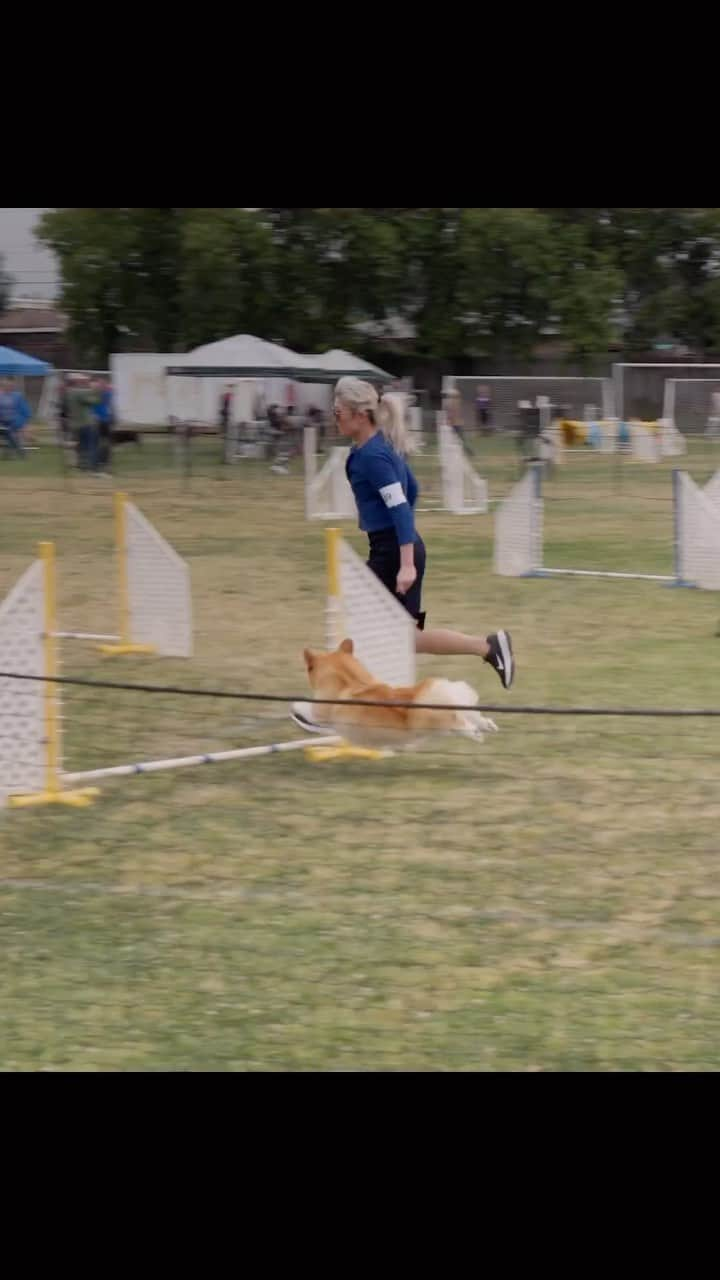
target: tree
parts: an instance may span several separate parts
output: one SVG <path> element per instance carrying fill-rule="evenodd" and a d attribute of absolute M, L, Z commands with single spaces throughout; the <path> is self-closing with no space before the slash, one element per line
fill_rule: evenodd
<path fill-rule="evenodd" d="M 550 214 L 533 208 L 444 208 L 382 211 L 395 224 L 404 255 L 399 292 L 405 316 L 416 325 L 418 354 L 435 359 L 484 354 L 497 362 L 511 358 L 528 358 L 546 331 L 562 335 L 576 357 L 606 350 L 613 331 L 612 317 L 623 282 L 608 253 L 593 247 L 581 229 L 571 224 L 559 227 Z"/>
<path fill-rule="evenodd" d="M 130 218 L 125 220 L 130 237 L 130 254 L 133 270 L 133 289 L 129 293 L 129 326 L 157 349 L 169 351 L 180 349 L 183 324 L 181 300 L 181 280 L 183 261 L 183 240 L 185 224 L 189 210 L 174 208 L 129 209 Z"/>
<path fill-rule="evenodd" d="M 548 219 L 534 209 L 471 208 L 461 210 L 458 243 L 459 269 L 456 302 L 465 336 L 465 346 L 476 346 L 499 358 L 506 356 L 529 356 L 551 314 L 553 274 L 559 275 Z"/>
<path fill-rule="evenodd" d="M 555 226 L 548 230 L 552 240 L 553 265 L 548 278 L 548 286 L 551 324 L 566 343 L 572 356 L 581 360 L 606 353 L 618 335 L 617 312 L 622 293 L 624 278 L 609 249 L 593 247 L 582 226 L 576 224 L 562 228 L 561 234 Z"/>
<path fill-rule="evenodd" d="M 667 332 L 700 352 L 713 350 L 720 340 L 720 209 L 659 209 L 445 208 L 59 209 L 43 216 L 37 234 L 60 258 L 64 304 L 74 339 L 88 358 L 105 362 L 112 349 L 180 350 L 239 331 L 255 332 L 306 352 L 330 346 L 357 346 L 361 323 L 402 319 L 414 327 L 416 353 L 427 360 L 486 355 L 496 361 L 529 358 L 544 335 L 558 335 L 576 360 L 604 353 L 621 328 L 626 349 L 642 351 Z"/>
<path fill-rule="evenodd" d="M 402 277 L 401 248 L 396 225 L 373 209 L 274 209 L 257 211 L 272 233 L 275 261 L 275 327 L 272 335 L 304 351 L 340 345 L 358 338 L 354 325 L 361 320 L 385 320 L 392 313 Z"/>
<path fill-rule="evenodd" d="M 464 335 L 458 303 L 463 263 L 459 241 L 463 210 L 455 208 L 420 208 L 400 211 L 395 220 L 400 233 L 403 250 L 403 283 L 399 292 L 403 314 L 416 328 L 416 351 L 425 358 L 451 358 L 464 352 Z"/>
<path fill-rule="evenodd" d="M 142 348 L 176 350 L 181 322 L 179 294 L 181 232 L 184 210 L 119 208 L 115 209 L 57 209 L 43 215 L 35 232 L 38 239 L 53 249 L 60 261 L 62 284 L 62 304 L 69 317 L 72 337 L 88 357 L 105 363 L 111 351 L 122 346 L 128 336 Z"/>
<path fill-rule="evenodd" d="M 607 349 L 612 330 L 612 315 L 623 280 L 606 252 L 592 248 L 581 228 L 570 224 L 559 228 L 550 216 L 533 208 L 467 208 L 459 210 L 436 210 L 434 219 L 423 218 L 419 241 L 426 240 L 417 258 L 424 263 L 420 287 L 419 333 L 428 355 L 438 356 L 484 353 L 499 361 L 510 358 L 528 358 L 545 332 L 555 332 L 565 339 L 574 355 L 583 356 Z"/>
<path fill-rule="evenodd" d="M 62 284 L 61 304 L 69 317 L 71 337 L 86 359 L 105 364 L 111 350 L 120 348 L 125 333 L 133 330 L 136 294 L 144 289 L 135 248 L 134 211 L 129 209 L 68 209 L 52 210 L 41 217 L 35 233 L 39 240 L 53 249 L 59 260 Z M 142 341 L 144 335 L 132 334 Z"/>
<path fill-rule="evenodd" d="M 181 332 L 185 346 L 190 347 L 241 332 L 264 333 L 272 320 L 274 297 L 274 257 L 271 234 L 255 214 L 241 208 L 188 209 L 183 230 L 180 293 L 182 312 Z"/>
<path fill-rule="evenodd" d="M 563 230 L 573 226 L 582 228 L 590 249 L 606 256 L 621 275 L 622 283 L 618 301 L 623 322 L 625 346 L 630 350 L 643 351 L 668 332 L 700 353 L 712 349 L 718 340 L 717 290 L 714 285 L 720 266 L 720 210 L 687 208 L 607 208 L 603 209 L 559 209 L 545 210 Z"/>

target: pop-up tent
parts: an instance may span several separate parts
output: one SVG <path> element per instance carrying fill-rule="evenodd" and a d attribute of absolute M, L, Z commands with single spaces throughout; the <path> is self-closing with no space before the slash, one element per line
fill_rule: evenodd
<path fill-rule="evenodd" d="M 333 350 L 316 355 L 299 353 L 250 335 L 238 335 L 233 337 L 199 347 L 182 357 L 182 363 L 169 363 L 165 372 L 171 376 L 201 377 L 239 377 L 265 380 L 276 379 L 307 383 L 323 384 L 332 383 L 346 375 L 359 376 L 369 381 L 392 382 L 392 376 L 368 362 L 341 350 Z"/>
<path fill-rule="evenodd" d="M 0 376 L 42 376 L 50 374 L 53 370 L 53 365 L 7 347 L 0 347 Z"/>
<path fill-rule="evenodd" d="M 313 404 L 321 408 L 330 408 L 333 384 L 343 375 L 352 374 L 373 382 L 388 383 L 393 377 L 368 362 L 346 352 L 335 350 L 316 355 L 302 354 L 246 333 L 211 343 L 184 354 L 141 353 L 113 354 L 111 363 L 116 409 L 120 422 L 135 425 L 167 422 L 169 417 L 217 424 L 223 382 L 234 389 L 232 405 L 233 421 L 253 419 L 258 400 L 285 405 L 292 399 L 300 411 Z"/>
<path fill-rule="evenodd" d="M 299 353 L 251 335 L 238 335 L 194 349 L 181 358 L 183 362 L 169 361 L 164 371 L 171 389 L 176 381 L 194 380 L 202 398 L 215 404 L 220 390 L 218 380 L 222 379 L 239 390 L 240 384 L 252 379 L 256 389 L 261 390 L 266 404 L 275 403 L 283 405 L 292 401 L 302 410 L 311 404 L 326 409 L 330 406 L 333 386 L 342 376 L 353 375 L 375 383 L 389 383 L 393 376 L 362 359 L 340 350 L 333 350 L 316 355 Z M 169 391 L 169 399 L 177 402 L 180 387 Z"/>

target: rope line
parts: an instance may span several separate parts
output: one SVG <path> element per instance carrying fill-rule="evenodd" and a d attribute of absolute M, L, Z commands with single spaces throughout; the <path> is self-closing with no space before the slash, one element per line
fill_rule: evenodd
<path fill-rule="evenodd" d="M 508 715 L 655 717 L 695 717 L 720 718 L 720 708 L 553 707 L 547 706 L 488 704 L 449 704 L 342 698 L 313 698 L 305 693 L 288 695 L 121 682 L 62 676 L 51 677 L 14 672 L 0 671 L 0 679 L 17 679 L 101 689 L 111 689 L 145 693 L 287 703 L 300 702 L 315 705 L 386 707 L 414 709 L 487 712 Z"/>

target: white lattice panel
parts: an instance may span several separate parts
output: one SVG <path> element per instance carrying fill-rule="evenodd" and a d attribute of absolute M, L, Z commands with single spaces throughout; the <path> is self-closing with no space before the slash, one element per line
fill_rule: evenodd
<path fill-rule="evenodd" d="M 657 462 L 659 457 L 659 446 L 654 434 L 647 428 L 638 423 L 629 424 L 630 434 L 631 454 L 633 461 L 650 462 Z"/>
<path fill-rule="evenodd" d="M 15 680 L 0 677 L 0 803 L 4 804 L 8 795 L 15 793 L 28 793 L 42 790 L 45 782 L 45 741 L 44 696 L 46 687 L 42 682 Z M 43 564 L 38 560 L 24 574 L 0 606 L 0 664 L 3 669 L 21 674 L 42 676 L 44 672 L 43 638 L 44 616 L 43 593 Z"/>
<path fill-rule="evenodd" d="M 542 427 L 539 439 L 539 455 L 543 460 L 555 465 L 562 464 L 565 460 L 565 451 L 563 434 L 558 421 Z"/>
<path fill-rule="evenodd" d="M 132 503 L 126 503 L 127 566 L 130 622 L 130 639 L 135 644 L 152 644 L 159 653 L 168 656 L 191 657 L 193 649 L 191 587 L 188 566 L 152 525 Z"/>
<path fill-rule="evenodd" d="M 308 518 L 331 519 L 357 518 L 357 508 L 350 484 L 346 474 L 346 464 L 350 449 L 343 447 L 334 447 L 320 471 L 306 482 L 306 513 Z"/>
<path fill-rule="evenodd" d="M 55 424 L 57 399 L 60 387 L 60 374 L 49 374 L 44 378 L 40 397 L 35 416 L 37 420 L 46 424 Z"/>
<path fill-rule="evenodd" d="M 686 452 L 686 444 L 684 436 L 677 429 L 670 419 L 661 419 L 659 423 L 660 433 L 660 453 L 662 457 L 680 456 Z"/>
<path fill-rule="evenodd" d="M 678 568 L 680 578 L 686 582 L 708 590 L 720 590 L 720 510 L 695 483 L 687 473 L 681 472 L 678 477 L 679 493 L 678 491 L 677 530 L 679 543 Z"/>
<path fill-rule="evenodd" d="M 494 560 L 494 573 L 504 576 L 522 576 L 540 567 L 542 550 L 542 500 L 536 497 L 535 476 L 529 470 L 522 480 L 518 482 L 497 509 L 495 515 Z"/>
<path fill-rule="evenodd" d="M 452 428 L 445 420 L 444 415 L 438 415 L 438 448 L 442 475 L 443 501 L 444 509 L 454 514 L 466 514 L 483 513 L 487 512 L 488 492 L 486 481 L 475 472 Z"/>
<path fill-rule="evenodd" d="M 717 470 L 704 487 L 703 492 L 712 504 L 720 511 L 720 470 Z"/>
<path fill-rule="evenodd" d="M 617 440 L 618 424 L 616 419 L 610 419 L 599 422 L 600 434 L 601 439 L 600 448 L 600 453 L 613 453 L 616 448 Z"/>
<path fill-rule="evenodd" d="M 362 560 L 344 540 L 340 540 L 339 547 L 341 597 L 338 602 L 330 600 L 328 612 L 328 648 L 336 648 L 346 636 L 353 640 L 355 653 L 359 660 L 377 679 L 393 685 L 407 685 L 415 682 L 415 622 Z"/>

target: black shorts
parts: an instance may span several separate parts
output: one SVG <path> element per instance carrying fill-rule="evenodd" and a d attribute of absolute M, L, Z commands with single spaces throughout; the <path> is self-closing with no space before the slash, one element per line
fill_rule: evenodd
<path fill-rule="evenodd" d="M 405 595 L 398 595 L 396 588 L 396 581 L 400 566 L 400 551 L 396 531 L 392 528 L 369 533 L 370 553 L 367 563 L 369 567 L 398 601 L 415 619 L 420 630 L 424 628 L 425 614 L 421 609 L 422 585 L 426 562 L 426 551 L 424 543 L 419 536 L 414 544 L 414 561 L 417 572 L 416 580 Z"/>

